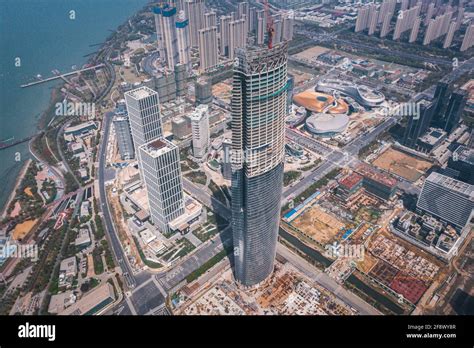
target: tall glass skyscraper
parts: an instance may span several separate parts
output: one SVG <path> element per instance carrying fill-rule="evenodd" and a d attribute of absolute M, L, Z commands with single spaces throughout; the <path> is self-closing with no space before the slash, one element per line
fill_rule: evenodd
<path fill-rule="evenodd" d="M 265 280 L 273 270 L 279 224 L 281 198 L 283 182 L 284 140 L 284 126 L 287 98 L 287 43 L 281 43 L 273 48 L 243 49 L 236 49 L 233 79 L 233 90 L 231 103 L 232 115 L 232 222 L 234 245 L 235 275 L 237 281 L 246 286 L 253 286 Z"/>

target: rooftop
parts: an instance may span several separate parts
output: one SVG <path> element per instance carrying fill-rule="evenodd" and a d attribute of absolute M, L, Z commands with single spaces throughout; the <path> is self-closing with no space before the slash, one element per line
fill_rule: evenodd
<path fill-rule="evenodd" d="M 469 164 L 474 165 L 474 149 L 466 147 L 467 146 L 461 145 L 453 152 L 453 157 L 455 157 L 460 161 L 465 162 Z"/>
<path fill-rule="evenodd" d="M 114 300 L 115 298 L 113 286 L 107 282 L 94 289 L 89 292 L 78 301 L 67 309 L 60 313 L 60 315 L 83 315 L 93 311 L 94 309 L 105 301 L 110 299 Z"/>
<path fill-rule="evenodd" d="M 158 93 L 148 87 L 144 86 L 143 86 L 136 89 L 126 92 L 125 94 L 130 96 L 131 97 L 136 100 L 140 100 L 151 96 L 156 94 Z"/>
<path fill-rule="evenodd" d="M 358 167 L 357 165 L 356 171 L 363 176 L 367 178 L 369 178 L 382 184 L 391 187 L 393 187 L 397 185 L 397 180 L 394 178 L 384 173 L 383 173 L 368 165 L 363 163 L 361 163 Z"/>
<path fill-rule="evenodd" d="M 355 172 L 352 173 L 339 180 L 339 184 L 347 188 L 347 189 L 351 189 L 360 182 L 363 178 L 361 175 Z"/>
<path fill-rule="evenodd" d="M 149 155 L 155 158 L 162 155 L 167 152 L 172 150 L 176 148 L 176 145 L 165 139 L 157 139 L 142 145 L 140 148 L 147 152 Z"/>
<path fill-rule="evenodd" d="M 446 188 L 468 197 L 472 201 L 474 201 L 474 186 L 452 178 L 441 174 L 436 172 L 432 172 L 427 178 L 426 181 L 428 181 Z"/>

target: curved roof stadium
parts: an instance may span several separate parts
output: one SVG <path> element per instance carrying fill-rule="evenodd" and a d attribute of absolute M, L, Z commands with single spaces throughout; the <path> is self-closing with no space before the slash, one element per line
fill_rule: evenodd
<path fill-rule="evenodd" d="M 376 106 L 380 104 L 385 100 L 385 96 L 381 93 L 373 90 L 366 86 L 362 85 L 358 86 L 348 81 L 339 80 L 333 79 L 323 79 L 318 82 L 315 88 L 316 91 L 326 93 L 332 93 L 336 91 L 340 92 L 352 98 L 361 105 L 365 107 L 372 107 Z"/>
<path fill-rule="evenodd" d="M 344 114 L 337 114 L 315 113 L 310 116 L 306 121 L 305 125 L 307 130 L 312 133 L 317 135 L 326 136 L 331 136 L 337 133 L 341 132 L 345 130 L 349 122 L 349 117 Z"/>
<path fill-rule="evenodd" d="M 312 91 L 305 91 L 298 94 L 293 97 L 293 102 L 299 106 L 303 106 L 308 110 L 312 112 L 321 113 L 325 112 L 342 114 L 348 112 L 349 110 L 348 104 L 340 98 L 336 100 L 336 98 L 331 95 L 323 93 Z"/>

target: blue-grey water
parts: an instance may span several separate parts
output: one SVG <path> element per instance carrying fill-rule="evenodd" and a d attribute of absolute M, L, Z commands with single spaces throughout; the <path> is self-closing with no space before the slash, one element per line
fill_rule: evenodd
<path fill-rule="evenodd" d="M 40 74 L 44 77 L 51 77 L 53 68 L 65 72 L 70 72 L 73 65 L 81 66 L 88 60 L 83 56 L 97 50 L 98 46 L 90 47 L 91 44 L 102 43 L 117 27 L 145 5 L 149 0 L 0 0 L 0 141 L 11 138 L 20 139 L 36 133 L 40 114 L 47 109 L 52 89 L 59 82 L 51 82 L 23 89 L 19 85 L 33 80 L 36 75 Z M 27 143 L 0 152 L 0 209 L 8 198 L 23 163 L 29 156 Z M 15 161 L 16 153 L 21 153 L 21 161 Z M 71 10 L 75 12 L 75 20 L 70 18 Z M 21 65 L 16 67 L 17 59 L 19 57 Z"/>

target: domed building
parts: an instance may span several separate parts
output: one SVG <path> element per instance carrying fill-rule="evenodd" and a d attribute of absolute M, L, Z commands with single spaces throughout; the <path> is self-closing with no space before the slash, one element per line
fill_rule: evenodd
<path fill-rule="evenodd" d="M 319 136 L 326 137 L 331 137 L 345 130 L 349 122 L 349 117 L 345 114 L 316 113 L 315 113 L 308 117 L 305 124 L 307 130 L 311 133 Z"/>

